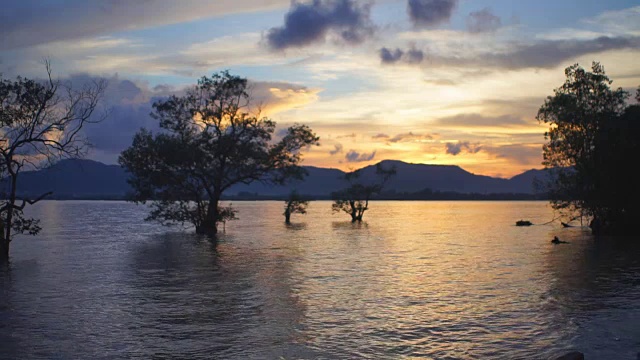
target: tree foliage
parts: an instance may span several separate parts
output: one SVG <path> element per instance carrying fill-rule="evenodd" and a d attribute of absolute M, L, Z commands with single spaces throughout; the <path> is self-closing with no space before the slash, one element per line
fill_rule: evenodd
<path fill-rule="evenodd" d="M 365 211 L 368 210 L 369 202 L 372 197 L 381 193 L 385 185 L 392 176 L 396 174 L 395 168 L 385 169 L 380 163 L 376 165 L 376 175 L 375 179 L 362 180 L 362 168 L 345 174 L 344 179 L 347 183 L 347 187 L 339 191 L 332 194 L 333 199 L 332 212 L 343 212 L 350 215 L 352 222 L 361 222 Z"/>
<path fill-rule="evenodd" d="M 628 105 L 630 94 L 621 88 L 611 89 L 612 80 L 606 75 L 602 65 L 594 61 L 590 72 L 575 64 L 565 70 L 566 82 L 554 91 L 554 95 L 548 97 L 538 113 L 537 120 L 549 125 L 549 129 L 545 134 L 546 143 L 543 148 L 543 164 L 553 172 L 552 180 L 547 187 L 553 208 L 570 217 L 583 216 L 592 218 L 592 229 L 594 233 L 609 234 L 622 234 L 629 233 L 634 222 L 638 217 L 637 198 L 629 195 L 637 193 L 634 178 L 631 174 L 632 165 L 628 159 L 636 159 L 640 154 L 638 145 L 640 120 L 638 105 Z"/>
<path fill-rule="evenodd" d="M 9 245 L 15 234 L 36 234 L 40 231 L 39 220 L 25 217 L 24 210 L 27 205 L 32 205 L 48 196 L 50 192 L 40 194 L 33 198 L 25 198 L 18 196 L 19 174 L 26 170 L 36 170 L 50 165 L 63 158 L 81 157 L 87 152 L 89 143 L 81 130 L 86 124 L 103 120 L 107 114 L 95 114 L 107 84 L 105 80 L 97 80 L 75 89 L 69 84 L 53 79 L 50 63 L 45 62 L 47 77 L 43 82 L 21 77 L 12 80 L 0 78 L 0 174 L 4 184 L 0 209 L 0 257 L 8 257 Z"/>
<path fill-rule="evenodd" d="M 253 112 L 247 80 L 224 71 L 202 79 L 182 96 L 172 96 L 154 103 L 152 117 L 159 121 L 162 132 L 155 134 L 143 129 L 135 135 L 132 145 L 122 153 L 119 159 L 121 165 L 131 174 L 130 183 L 133 189 L 132 200 L 139 203 L 151 202 L 152 210 L 148 219 L 158 221 L 164 224 L 189 223 L 194 224 L 198 233 L 214 235 L 217 231 L 217 225 L 226 216 L 220 211 L 219 202 L 223 193 L 234 185 L 258 182 L 281 184 L 291 178 L 301 178 L 305 173 L 298 165 L 302 158 L 302 150 L 311 145 L 317 145 L 319 139 L 311 129 L 304 125 L 296 124 L 288 128 L 279 141 L 273 139 L 276 126 L 275 122 L 265 117 L 261 117 Z"/>
<path fill-rule="evenodd" d="M 288 197 L 285 201 L 284 211 L 283 215 L 285 216 L 285 223 L 289 224 L 291 215 L 296 213 L 301 214 L 306 214 L 306 210 L 309 202 L 301 197 L 295 190 L 290 193 Z"/>

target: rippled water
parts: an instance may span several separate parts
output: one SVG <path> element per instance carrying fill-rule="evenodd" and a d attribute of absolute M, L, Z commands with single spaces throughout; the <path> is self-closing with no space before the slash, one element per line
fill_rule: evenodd
<path fill-rule="evenodd" d="M 241 220 L 229 223 L 217 246 L 195 235 L 143 222 L 145 208 L 122 202 L 46 202 L 39 203 L 32 212 L 42 218 L 44 230 L 38 237 L 22 237 L 13 242 L 11 265 L 0 270 L 0 358 L 5 359 L 402 359 L 549 359 L 574 349 L 584 352 L 588 359 L 635 359 L 640 349 L 640 246 L 606 239 L 595 239 L 582 228 L 562 228 L 558 222 L 542 225 L 555 217 L 546 202 L 374 202 L 361 225 L 352 225 L 345 214 L 332 214 L 329 202 L 312 202 L 307 215 L 293 215 L 293 225 L 285 227 L 281 202 L 235 202 Z M 540 225 L 525 228 L 513 225 L 521 218 Z M 555 234 L 571 244 L 554 245 L 549 242 Z"/>

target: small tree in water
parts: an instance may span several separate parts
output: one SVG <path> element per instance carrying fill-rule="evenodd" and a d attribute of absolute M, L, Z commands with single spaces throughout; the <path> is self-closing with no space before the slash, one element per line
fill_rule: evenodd
<path fill-rule="evenodd" d="M 292 214 L 297 213 L 302 214 L 306 214 L 306 210 L 308 205 L 308 201 L 303 199 L 295 190 L 290 193 L 290 195 L 285 201 L 284 211 L 283 215 L 285 216 L 285 223 L 290 225 L 290 218 Z"/>
<path fill-rule="evenodd" d="M 219 207 L 218 209 L 218 213 L 220 217 L 220 221 L 223 225 L 223 231 L 226 230 L 226 222 L 229 221 L 236 220 L 238 219 L 236 215 L 237 214 L 237 210 L 236 210 L 230 205 L 226 207 Z"/>
<path fill-rule="evenodd" d="M 537 119 L 551 126 L 544 136 L 549 142 L 543 146 L 544 164 L 553 174 L 547 188 L 553 208 L 571 218 L 585 215 L 592 218 L 591 226 L 594 234 L 636 234 L 636 224 L 640 215 L 637 198 L 631 195 L 637 193 L 637 183 L 631 173 L 629 159 L 637 159 L 640 155 L 640 109 L 638 105 L 626 105 L 630 94 L 622 89 L 610 89 L 611 81 L 605 74 L 604 68 L 594 61 L 590 73 L 576 64 L 565 69 L 566 81 L 545 103 L 538 112 Z"/>
<path fill-rule="evenodd" d="M 237 184 L 247 184 L 255 182 L 282 184 L 289 178 L 301 178 L 304 172 L 298 165 L 302 158 L 301 151 L 311 145 L 317 145 L 319 138 L 305 125 L 294 125 L 288 129 L 280 141 L 273 143 L 272 138 L 276 128 L 276 122 L 252 114 L 251 101 L 246 79 L 221 72 L 199 80 L 197 86 L 191 89 L 183 96 L 174 96 L 154 103 L 152 116 L 160 121 L 160 126 L 164 131 L 155 135 L 144 129 L 135 135 L 132 145 L 121 154 L 119 162 L 131 175 L 129 182 L 133 188 L 132 201 L 139 203 L 151 202 L 152 211 L 147 219 L 154 220 L 166 225 L 178 223 L 192 223 L 199 234 L 215 234 L 224 214 L 220 213 L 219 202 L 224 191 Z"/>
<path fill-rule="evenodd" d="M 376 178 L 373 183 L 361 180 L 362 169 L 357 170 L 346 174 L 344 179 L 349 185 L 344 189 L 332 194 L 334 201 L 332 205 L 332 212 L 344 212 L 350 215 L 352 222 L 361 222 L 363 217 L 364 212 L 368 209 L 369 202 L 372 197 L 381 193 L 385 185 L 392 176 L 396 174 L 395 167 L 390 169 L 384 169 L 381 164 L 376 164 Z"/>

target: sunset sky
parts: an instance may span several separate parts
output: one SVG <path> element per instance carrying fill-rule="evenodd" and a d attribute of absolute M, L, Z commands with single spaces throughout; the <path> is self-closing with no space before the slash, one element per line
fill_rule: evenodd
<path fill-rule="evenodd" d="M 110 79 L 104 103 L 113 111 L 107 120 L 86 130 L 94 147 L 91 158 L 114 164 L 120 151 L 130 145 L 133 134 L 141 127 L 157 129 L 157 124 L 148 116 L 153 100 L 195 84 L 198 78 L 224 69 L 251 80 L 255 100 L 264 104 L 264 112 L 283 128 L 295 122 L 307 124 L 321 137 L 321 145 L 306 152 L 304 164 L 349 170 L 392 158 L 414 163 L 458 165 L 471 173 L 507 178 L 533 168 L 541 168 L 545 126 L 535 119 L 538 108 L 564 80 L 564 69 L 575 62 L 588 68 L 593 60 L 601 62 L 616 86 L 634 91 L 640 83 L 640 7 L 637 0 L 379 0 L 373 1 L 331 0 L 298 1 L 282 0 L 19 0 L 7 0 L 0 15 L 0 71 L 6 79 L 19 75 L 35 78 L 45 76 L 43 59 L 50 58 L 55 77 L 70 78 L 76 85 L 97 76 Z"/>

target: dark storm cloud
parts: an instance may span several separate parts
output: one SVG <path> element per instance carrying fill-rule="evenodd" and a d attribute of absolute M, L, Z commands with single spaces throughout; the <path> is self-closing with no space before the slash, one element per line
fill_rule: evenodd
<path fill-rule="evenodd" d="M 640 49 L 640 37 L 611 37 L 603 36 L 594 39 L 584 40 L 573 39 L 565 40 L 545 40 L 527 44 L 514 44 L 506 51 L 498 53 L 486 53 L 470 54 L 469 56 L 451 57 L 431 53 L 427 56 L 423 50 L 414 50 L 423 53 L 420 57 L 407 58 L 404 51 L 400 49 L 390 52 L 395 57 L 385 59 L 381 50 L 379 54 L 383 63 L 388 64 L 402 63 L 407 64 L 427 64 L 431 67 L 446 66 L 470 68 L 471 66 L 515 70 L 529 68 L 551 68 L 562 65 L 571 65 L 566 63 L 577 57 L 589 54 L 596 54 L 612 50 L 631 49 Z M 416 59 L 422 59 L 418 63 Z"/>
<path fill-rule="evenodd" d="M 493 14 L 489 8 L 484 8 L 482 10 L 470 13 L 467 19 L 467 27 L 470 32 L 474 33 L 491 32 L 496 30 L 501 27 L 501 19 L 497 16 Z"/>
<path fill-rule="evenodd" d="M 411 48 L 406 52 L 405 57 L 405 61 L 410 64 L 417 64 L 421 63 L 424 59 L 424 51 L 413 48 Z"/>
<path fill-rule="evenodd" d="M 139 85 L 129 80 L 114 77 L 109 79 L 103 103 L 110 112 L 109 117 L 101 122 L 85 127 L 85 133 L 94 149 L 104 153 L 115 155 L 131 145 L 133 135 L 142 127 L 155 131 L 159 130 L 158 122 L 150 117 L 153 102 L 168 97 L 171 92 L 166 89 L 155 91 L 143 85 Z M 77 81 L 78 76 L 74 76 L 74 81 Z"/>
<path fill-rule="evenodd" d="M 461 141 L 457 143 L 446 143 L 445 145 L 446 149 L 446 153 L 451 155 L 458 156 L 461 152 L 465 152 L 474 154 L 482 150 L 482 146 L 479 144 L 473 144 L 467 141 Z"/>
<path fill-rule="evenodd" d="M 106 79 L 108 83 L 101 104 L 101 109 L 108 110 L 110 116 L 101 122 L 88 124 L 83 130 L 94 151 L 100 153 L 102 157 L 101 161 L 112 162 L 116 160 L 119 153 L 131 145 L 134 134 L 141 128 L 145 128 L 154 132 L 160 131 L 157 120 L 153 119 L 150 114 L 153 110 L 153 103 L 167 98 L 172 95 L 183 96 L 187 88 L 177 88 L 167 85 L 159 85 L 151 87 L 144 83 L 138 83 L 116 76 Z M 253 100 L 267 108 L 285 107 L 292 103 L 297 102 L 289 97 L 275 96 L 271 90 L 275 88 L 280 89 L 286 93 L 306 93 L 308 89 L 298 85 L 281 82 L 263 82 L 249 81 Z M 77 74 L 61 80 L 62 82 L 71 84 L 72 88 L 79 88 L 98 79 L 93 76 L 85 74 Z"/>
<path fill-rule="evenodd" d="M 381 61 L 385 64 L 392 64 L 397 62 L 401 60 L 404 53 L 401 49 L 397 48 L 394 50 L 389 49 L 385 47 L 384 47 L 379 50 L 379 52 Z"/>
<path fill-rule="evenodd" d="M 343 145 L 339 143 L 338 143 L 334 145 L 334 149 L 330 151 L 329 152 L 330 155 L 335 155 L 343 152 Z"/>
<path fill-rule="evenodd" d="M 374 159 L 374 158 L 376 154 L 376 150 L 371 153 L 360 153 L 354 150 L 350 150 L 346 155 L 345 157 L 346 161 L 351 163 L 360 162 L 366 162 Z"/>
<path fill-rule="evenodd" d="M 448 21 L 451 18 L 453 11 L 457 4 L 458 0 L 409 0 L 407 9 L 411 22 L 417 27 L 432 27 Z"/>
<path fill-rule="evenodd" d="M 352 0 L 314 0 L 310 3 L 305 3 L 293 1 L 290 10 L 285 16 L 285 22 L 283 26 L 270 29 L 266 36 L 269 47 L 275 50 L 282 50 L 293 47 L 303 47 L 313 43 L 325 41 L 327 34 L 332 33 L 338 36 L 344 43 L 353 44 L 361 43 L 373 34 L 375 28 L 370 19 L 370 13 L 371 3 Z"/>
<path fill-rule="evenodd" d="M 423 51 L 412 47 L 405 51 L 398 48 L 393 50 L 383 47 L 379 51 L 380 58 L 383 64 L 394 64 L 401 61 L 408 64 L 417 64 L 421 63 L 424 59 L 424 55 Z"/>

